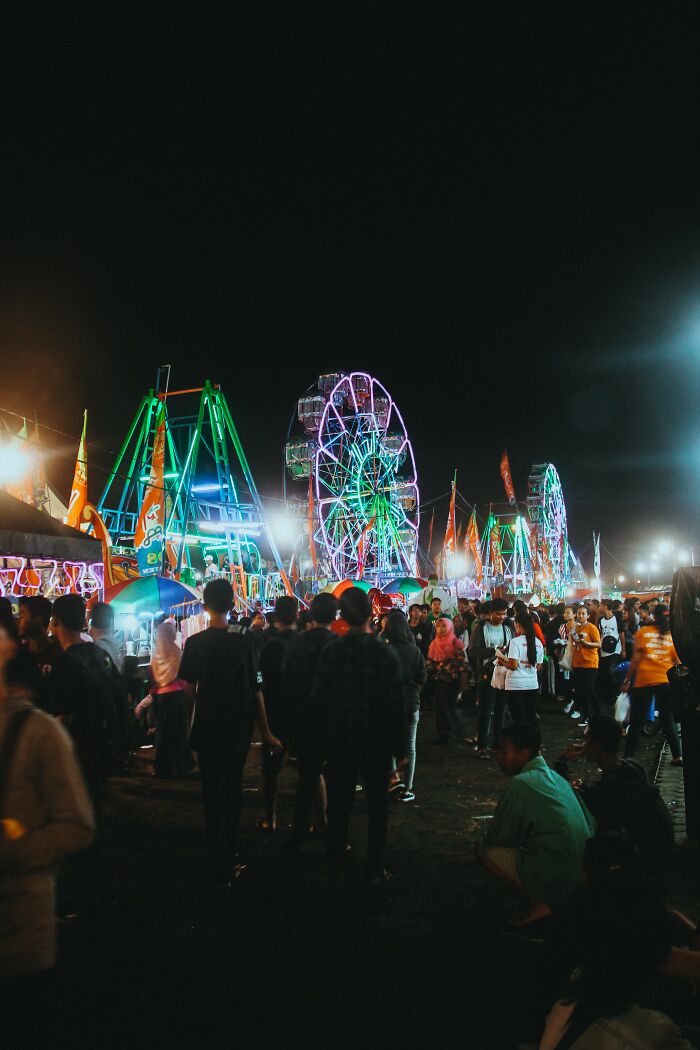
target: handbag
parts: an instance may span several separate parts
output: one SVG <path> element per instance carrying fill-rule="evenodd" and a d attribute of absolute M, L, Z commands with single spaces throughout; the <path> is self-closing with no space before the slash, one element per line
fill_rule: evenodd
<path fill-rule="evenodd" d="M 496 689 L 503 690 L 505 689 L 506 677 L 508 669 L 502 665 L 495 663 L 493 674 L 491 680 L 491 686 Z"/>
<path fill-rule="evenodd" d="M 619 694 L 616 700 L 614 710 L 614 720 L 623 726 L 628 720 L 630 707 L 630 699 L 628 693 L 624 692 Z"/>
<path fill-rule="evenodd" d="M 569 639 L 564 650 L 561 655 L 559 661 L 559 669 L 568 672 L 573 671 L 573 642 Z"/>

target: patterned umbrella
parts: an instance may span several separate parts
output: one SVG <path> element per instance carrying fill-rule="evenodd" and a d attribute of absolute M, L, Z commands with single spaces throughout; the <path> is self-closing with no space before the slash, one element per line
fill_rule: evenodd
<path fill-rule="evenodd" d="M 383 594 L 397 594 L 410 595 L 422 591 L 427 585 L 428 581 L 417 578 L 405 577 L 401 577 L 391 581 L 382 588 Z"/>
<path fill-rule="evenodd" d="M 185 603 L 201 603 L 202 599 L 201 594 L 193 588 L 176 580 L 157 576 L 148 576 L 122 582 L 105 590 L 105 600 L 121 612 L 131 614 L 164 612 L 169 613 L 173 607 Z"/>

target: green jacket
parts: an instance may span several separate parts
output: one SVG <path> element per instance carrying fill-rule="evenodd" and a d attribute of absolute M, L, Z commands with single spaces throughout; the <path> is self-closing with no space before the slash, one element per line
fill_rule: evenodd
<path fill-rule="evenodd" d="M 583 885 L 583 854 L 586 841 L 595 834 L 596 822 L 567 781 L 548 766 L 542 756 L 535 756 L 518 775 L 511 777 L 501 797 L 486 837 L 487 846 L 519 848 L 518 873 L 525 888 L 533 900 L 553 905 L 560 903 Z"/>

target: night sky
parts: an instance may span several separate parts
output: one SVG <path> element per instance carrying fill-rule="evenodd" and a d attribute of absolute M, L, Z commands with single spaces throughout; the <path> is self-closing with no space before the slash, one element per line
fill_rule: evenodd
<path fill-rule="evenodd" d="M 573 544 L 583 551 L 599 527 L 605 547 L 628 566 L 663 535 L 700 545 L 698 478 L 700 463 L 700 179 L 695 8 L 681 3 L 644 24 L 639 9 L 585 24 L 537 22 L 529 9 L 482 26 L 466 15 L 378 24 L 375 12 L 349 26 L 339 16 L 246 29 L 183 22 L 158 31 L 141 23 L 121 27 L 97 48 L 17 49 L 4 102 L 0 261 L 0 354 L 4 366 L 0 408 L 37 415 L 45 425 L 78 437 L 83 407 L 90 412 L 91 495 L 96 499 L 102 475 L 159 363 L 172 363 L 174 387 L 222 383 L 262 494 L 280 496 L 282 447 L 294 401 L 321 370 L 366 369 L 381 379 L 400 405 L 416 452 L 422 494 L 427 500 L 447 491 L 455 467 L 461 493 L 481 505 L 504 498 L 498 470 L 501 450 L 508 447 L 517 491 L 524 496 L 529 463 L 551 460 L 562 474 Z M 53 481 L 67 490 L 76 445 L 47 431 Z M 444 528 L 445 501 L 438 505 L 436 527 Z"/>

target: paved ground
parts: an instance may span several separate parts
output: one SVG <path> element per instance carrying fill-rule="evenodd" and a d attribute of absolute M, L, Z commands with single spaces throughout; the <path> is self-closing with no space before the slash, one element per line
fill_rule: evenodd
<path fill-rule="evenodd" d="M 99 1018 L 94 1031 L 97 1046 L 230 1046 L 247 1036 L 255 1047 L 302 1045 L 306 1047 L 512 1047 L 536 1034 L 545 1006 L 541 975 L 544 947 L 508 933 L 503 920 L 516 899 L 488 879 L 473 859 L 473 847 L 494 808 L 504 780 L 494 763 L 475 759 L 465 747 L 435 748 L 429 715 L 420 726 L 415 805 L 391 807 L 390 863 L 401 876 L 392 886 L 368 891 L 359 883 L 364 824 L 363 797 L 358 795 L 351 836 L 355 848 L 346 903 L 334 907 L 325 896 L 321 844 L 313 843 L 300 863 L 290 867 L 278 858 L 284 830 L 270 837 L 254 831 L 260 805 L 255 748 L 247 767 L 242 849 L 251 866 L 230 897 L 210 890 L 197 777 L 180 782 L 157 782 L 141 771 L 113 783 L 107 814 L 106 855 L 118 888 L 119 902 L 96 921 L 61 928 L 61 1016 L 57 1022 L 66 1034 L 75 1020 L 84 1034 L 84 1007 Z M 679 844 L 669 899 L 700 918 L 700 846 Z M 555 757 L 577 730 L 558 710 L 544 708 L 542 722 L 548 757 Z M 292 767 L 284 773 L 280 806 L 280 826 L 288 826 L 296 774 Z M 652 771 L 658 764 L 659 740 L 644 740 L 642 757 Z"/>

